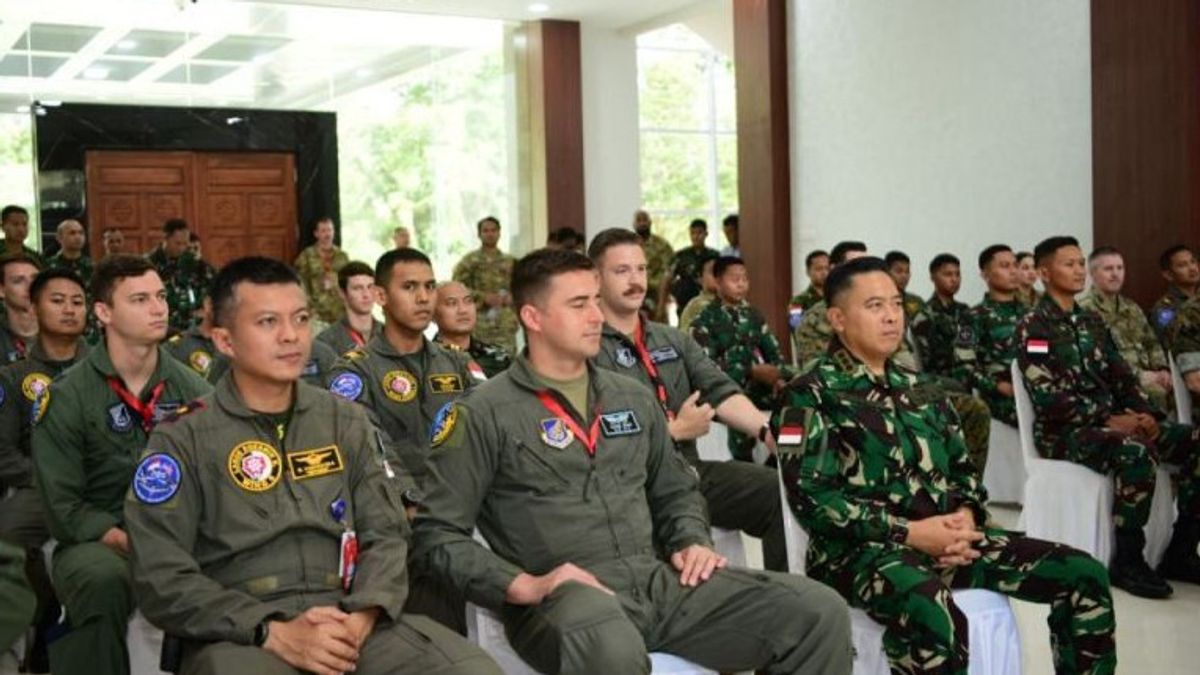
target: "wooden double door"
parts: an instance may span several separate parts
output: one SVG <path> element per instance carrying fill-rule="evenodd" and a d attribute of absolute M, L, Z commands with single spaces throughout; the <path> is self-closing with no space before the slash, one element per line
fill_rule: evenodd
<path fill-rule="evenodd" d="M 91 254 L 95 260 L 103 256 L 101 233 L 109 228 L 119 228 L 125 235 L 125 251 L 132 253 L 147 253 L 160 243 L 163 223 L 170 218 L 184 218 L 201 240 L 203 258 L 218 268 L 229 261 L 247 255 L 264 255 L 291 263 L 296 257 L 299 237 L 294 156 L 290 153 L 94 150 L 86 153 L 88 231 Z"/>

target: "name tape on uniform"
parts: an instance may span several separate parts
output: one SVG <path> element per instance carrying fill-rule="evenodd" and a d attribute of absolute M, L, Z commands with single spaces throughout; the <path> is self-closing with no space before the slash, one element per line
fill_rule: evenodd
<path fill-rule="evenodd" d="M 288 452 L 286 458 L 288 469 L 291 477 L 295 480 L 302 480 L 314 478 L 344 471 L 344 463 L 338 447 L 334 444 L 324 447 L 302 451 Z"/>
<path fill-rule="evenodd" d="M 608 438 L 622 436 L 633 435 L 641 432 L 642 428 L 633 410 L 628 409 L 601 415 L 601 429 L 604 436 Z"/>

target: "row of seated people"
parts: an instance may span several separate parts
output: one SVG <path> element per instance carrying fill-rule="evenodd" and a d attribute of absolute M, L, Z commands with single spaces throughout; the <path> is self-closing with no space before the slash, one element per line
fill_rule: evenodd
<path fill-rule="evenodd" d="M 233 372 L 219 381 L 217 394 L 157 428 L 169 442 L 157 447 L 152 437 L 146 456 L 137 467 L 125 511 L 89 525 L 109 525 L 98 537 L 72 540 L 58 534 L 62 524 L 49 517 L 61 546 L 55 561 L 55 577 L 60 576 L 60 558 L 67 559 L 65 552 L 91 542 L 109 550 L 92 548 L 95 558 L 112 558 L 111 549 L 129 549 L 126 527 L 132 532 L 134 580 L 139 590 L 139 601 L 147 615 L 170 631 L 206 646 L 191 652 L 184 662 L 204 663 L 222 654 L 236 664 L 256 657 L 232 647 L 261 640 L 268 653 L 280 654 L 282 637 L 272 642 L 271 633 L 296 636 L 294 623 L 264 619 L 250 625 L 244 621 L 263 609 L 261 600 L 319 581 L 304 570 L 300 577 L 275 574 L 246 579 L 266 544 L 278 545 L 262 522 L 295 510 L 297 491 L 306 496 L 323 482 L 304 482 L 326 476 L 349 480 L 351 452 L 363 452 L 380 460 L 374 465 L 389 482 L 383 492 L 393 506 L 418 507 L 416 549 L 411 559 L 413 598 L 423 589 L 443 587 L 430 604 L 444 610 L 447 598 L 458 592 L 481 605 L 501 610 L 525 639 L 513 639 L 523 657 L 549 671 L 597 668 L 597 672 L 614 672 L 595 657 L 597 649 L 636 671 L 644 666 L 646 648 L 673 650 L 694 660 L 724 670 L 774 666 L 777 672 L 797 672 L 800 663 L 826 663 L 820 672 L 842 672 L 848 650 L 844 640 L 825 641 L 833 650 L 802 650 L 796 643 L 779 644 L 767 655 L 760 648 L 753 657 L 723 641 L 718 645 L 705 630 L 727 630 L 728 621 L 746 625 L 744 614 L 766 601 L 786 613 L 788 621 L 801 621 L 802 627 L 790 624 L 793 642 L 822 622 L 836 634 L 846 626 L 835 619 L 845 610 L 809 586 L 797 587 L 797 580 L 778 576 L 740 603 L 719 595 L 733 571 L 713 572 L 724 563 L 706 545 L 709 504 L 713 524 L 723 506 L 711 485 L 723 479 L 725 489 L 741 480 L 750 485 L 765 478 L 773 486 L 773 473 L 755 466 L 726 477 L 690 457 L 695 472 L 672 450 L 706 424 L 695 421 L 716 414 L 733 426 L 775 445 L 771 430 L 762 428 L 762 414 L 729 383 L 720 388 L 722 373 L 687 336 L 665 327 L 640 321 L 637 311 L 645 291 L 645 262 L 638 240 L 622 240 L 621 230 L 600 235 L 589 250 L 601 271 L 598 285 L 591 261 L 568 253 L 541 252 L 527 257 L 514 273 L 514 289 L 523 288 L 518 305 L 529 343 L 529 353 L 517 360 L 517 366 L 467 397 L 458 398 L 486 375 L 464 355 L 440 351 L 422 338 L 435 288 L 429 263 L 414 251 L 389 253 L 376 268 L 387 320 L 383 337 L 349 353 L 330 377 L 329 387 L 335 394 L 366 403 L 371 417 L 385 433 L 375 434 L 373 443 L 323 445 L 307 442 L 293 452 L 287 431 L 307 416 L 293 416 L 306 388 L 292 385 L 307 359 L 306 349 L 271 350 L 248 344 L 239 354 L 230 329 L 221 329 L 222 297 L 235 317 L 243 316 L 243 298 L 234 288 L 288 286 L 287 280 L 256 283 L 250 269 L 271 268 L 261 259 L 241 268 L 231 265 L 227 275 L 234 280 L 222 295 L 220 283 L 213 292 L 217 330 L 213 331 L 219 348 L 230 360 Z M 897 528 L 881 533 L 866 527 L 866 534 L 883 534 L 884 541 L 965 569 L 980 557 L 983 496 L 969 487 L 974 475 L 955 472 L 950 482 L 963 482 L 947 521 L 921 517 L 926 509 L 948 509 L 953 499 L 927 494 L 910 504 L 906 499 L 891 500 L 896 511 Z M 256 376 L 271 382 L 270 371 L 286 364 L 298 370 L 285 387 L 274 387 L 286 393 L 283 410 L 242 406 L 238 411 L 251 420 L 259 438 L 218 440 L 233 422 L 220 416 L 221 425 L 208 420 L 222 405 L 222 391 L 243 405 Z M 1060 657 L 1079 664 L 1078 672 L 1104 672 L 1115 660 L 1111 647 L 1111 627 L 1098 617 L 1086 634 L 1056 628 Z M 209 540 L 217 524 L 204 521 L 218 515 L 203 508 L 190 515 L 205 524 L 186 521 L 186 504 L 178 495 L 194 481 L 213 476 L 222 478 L 213 500 L 229 491 L 237 508 L 222 511 L 236 543 Z M 1100 584 L 1104 567 L 1088 566 L 1086 555 L 1044 544 L 1045 552 L 1069 559 L 1076 574 L 1059 585 L 1090 584 L 1093 609 L 1062 601 L 1055 613 L 1060 619 L 1085 610 L 1092 617 L 1112 616 L 1104 611 L 1108 583 Z M 81 397 L 69 372 L 34 408 L 34 465 L 41 466 L 55 452 L 42 452 L 38 439 L 47 437 L 47 448 L 57 443 L 52 422 L 63 398 Z M 85 612 L 72 611 L 72 601 L 66 600 L 68 618 L 72 620 L 72 630 L 58 642 L 83 637 L 94 670 L 98 654 L 119 654 L 121 644 L 99 645 L 125 618 L 111 613 L 107 633 Z M 364 525 L 354 526 L 364 513 L 337 490 L 324 489 L 322 496 L 335 498 L 317 506 L 327 506 L 329 538 L 343 543 Z M 234 597 L 177 592 L 174 585 L 185 580 L 215 594 L 214 576 L 221 588 L 233 587 L 260 600 L 248 605 L 240 623 L 234 607 L 221 604 Z M 657 603 L 667 603 L 678 609 L 693 602 L 709 611 L 703 626 L 683 619 L 691 607 L 682 608 L 677 622 L 649 620 Z M 748 508 L 755 497 L 748 495 L 724 508 L 737 526 L 750 532 L 754 513 L 771 518 L 765 509 Z M 248 335 L 285 331 L 289 313 L 247 317 Z M 683 597 L 662 592 L 661 577 L 671 569 L 653 556 L 656 551 L 674 567 L 689 592 Z M 143 434 L 155 423 L 154 406 L 141 398 L 115 401 L 136 412 Z M 586 361 L 601 352 L 596 361 L 602 364 L 607 352 L 612 369 L 642 378 L 644 386 L 629 388 L 628 380 L 601 375 Z M 343 599 L 338 625 L 361 629 L 366 618 Z M 114 306 L 97 309 L 109 332 L 103 351 L 110 353 L 122 332 L 110 330 L 116 323 L 105 317 L 121 300 L 113 294 Z M 363 577 L 347 577 L 348 562 L 342 559 L 341 574 L 326 575 L 325 582 L 339 581 L 355 596 Z M 606 617 L 603 630 L 567 631 L 582 614 Z M 793 446 L 805 444 L 802 427 L 797 441 L 796 424 L 781 424 L 776 431 Z M 233 445 L 227 456 L 224 451 L 198 457 L 187 444 Z M 94 396 L 121 392 L 102 378 L 82 388 Z M 133 391 L 170 390 L 170 383 L 152 386 L 147 372 Z M 941 411 L 945 399 L 926 393 L 918 405 Z M 493 546 L 485 552 L 470 537 L 476 525 Z M 943 465 L 953 455 L 957 470 L 962 466 L 953 447 L 934 452 Z M 57 507 L 44 480 L 38 482 L 48 513 Z M 1005 569 L 1006 588 L 1015 576 L 1035 575 L 1033 569 Z M 863 356 L 852 349 L 829 351 L 835 361 Z M 956 428 L 943 421 L 944 427 L 920 430 L 956 438 Z M 685 428 L 680 410 L 689 403 L 699 411 Z M 644 471 L 624 478 L 627 470 L 642 470 L 640 462 L 629 464 L 629 453 L 648 459 Z M 280 517 L 274 538 L 299 526 Z M 67 402 L 67 418 L 83 414 L 80 405 Z M 105 354 L 111 371 L 120 360 L 127 367 L 129 359 Z M 171 552 L 163 566 L 170 575 L 155 567 L 161 551 Z M 149 546 L 143 567 L 139 562 L 139 539 Z M 821 410 L 816 405 L 783 407 L 783 419 L 789 410 Z M 770 530 L 775 529 L 780 511 L 776 497 Z M 777 635 L 778 626 L 756 631 L 756 635 Z M 964 636 L 949 633 L 950 644 L 966 642 Z M 582 593 L 566 581 L 576 581 L 593 592 Z M 121 279 L 152 279 L 157 275 L 146 273 Z M 569 598 L 554 595 L 560 588 L 573 590 Z M 142 515 L 149 520 L 146 529 L 134 525 Z M 815 512 L 796 502 L 798 515 Z M 713 389 L 699 384 L 703 377 L 712 378 Z M 333 433 L 326 422 L 313 432 Z M 911 620 L 904 610 L 895 617 L 898 622 Z M 358 541 L 365 561 L 370 546 Z M 537 610 L 514 611 L 521 605 L 535 605 Z M 620 603 L 603 598 L 615 590 Z M 119 483 L 118 503 L 124 499 L 124 485 Z M 906 641 L 901 631 L 896 629 L 893 640 Z M 304 545 L 296 546 L 301 559 L 306 561 Z M 948 539 L 929 536 L 954 531 Z M 124 385 L 133 379 L 119 370 Z M 192 561 L 181 564 L 180 550 Z M 605 645 L 622 645 L 622 649 L 600 649 Z M 85 486 L 113 491 L 113 485 L 99 486 Z M 288 610 L 277 610 L 281 619 L 288 617 Z M 672 451 L 660 452 L 658 440 Z M 399 615 L 385 611 L 394 624 Z M 905 658 L 890 647 L 889 656 Z M 814 622 L 813 613 L 829 620 Z M 1045 588 L 1045 579 L 1030 585 Z M 389 609 L 384 603 L 371 606 L 376 609 Z M 641 640 L 630 641 L 631 629 Z M 254 503 L 259 496 L 274 501 Z M 854 443 L 859 452 L 870 446 Z M 98 543 L 111 535 L 115 542 Z M 282 479 L 287 488 L 274 489 Z M 885 594 L 893 601 L 900 592 Z M 560 452 L 568 448 L 589 452 Z M 284 656 L 283 661 L 305 667 Z M 699 404 L 695 391 L 706 398 Z M 758 534 L 769 540 L 771 531 Z M 57 470 L 47 473 L 57 481 Z M 373 633 L 368 628 L 359 638 Z M 809 602 L 795 603 L 802 596 Z M 154 370 L 165 360 L 156 360 Z"/>

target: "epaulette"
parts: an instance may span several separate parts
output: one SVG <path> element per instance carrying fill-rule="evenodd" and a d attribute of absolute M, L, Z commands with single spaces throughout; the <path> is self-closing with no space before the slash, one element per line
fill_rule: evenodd
<path fill-rule="evenodd" d="M 346 352 L 342 356 L 348 360 L 353 361 L 365 358 L 368 354 L 364 347 L 356 347 Z"/>

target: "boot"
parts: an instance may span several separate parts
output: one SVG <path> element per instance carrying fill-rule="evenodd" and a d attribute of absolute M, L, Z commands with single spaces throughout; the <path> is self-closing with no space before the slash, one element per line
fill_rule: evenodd
<path fill-rule="evenodd" d="M 1144 555 L 1145 536 L 1141 528 L 1132 529 L 1118 529 L 1116 535 L 1116 551 L 1109 569 L 1110 581 L 1113 586 L 1124 590 L 1135 596 L 1152 599 L 1161 599 L 1169 597 L 1173 591 L 1170 585 L 1147 564 Z"/>
<path fill-rule="evenodd" d="M 1200 520 L 1190 517 L 1180 516 L 1175 524 L 1172 538 L 1161 562 L 1158 568 L 1158 574 L 1165 578 L 1200 585 L 1200 555 L 1197 551 L 1197 547 L 1200 542 Z"/>

